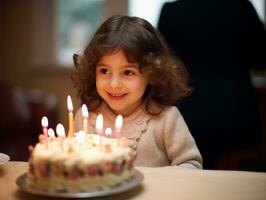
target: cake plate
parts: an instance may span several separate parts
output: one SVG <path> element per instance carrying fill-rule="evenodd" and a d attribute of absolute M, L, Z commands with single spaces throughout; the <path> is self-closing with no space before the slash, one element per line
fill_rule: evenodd
<path fill-rule="evenodd" d="M 54 197 L 73 198 L 86 198 L 99 197 L 108 196 L 124 192 L 129 190 L 135 187 L 141 183 L 144 178 L 143 174 L 139 171 L 135 169 L 133 171 L 133 177 L 114 186 L 108 187 L 103 188 L 105 189 L 100 189 L 95 191 L 83 192 L 74 193 L 66 192 L 50 192 L 38 190 L 28 187 L 26 183 L 27 173 L 25 173 L 21 175 L 16 179 L 16 183 L 19 188 L 24 191 L 31 194 L 38 195 Z"/>

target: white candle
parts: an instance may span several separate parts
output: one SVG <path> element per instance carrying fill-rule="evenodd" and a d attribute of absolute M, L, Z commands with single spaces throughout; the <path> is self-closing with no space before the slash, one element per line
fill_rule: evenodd
<path fill-rule="evenodd" d="M 112 129 L 110 128 L 106 128 L 105 130 L 105 134 L 107 138 L 110 138 L 112 134 Z M 109 139 L 107 140 L 107 144 L 109 144 L 110 146 L 111 143 Z"/>
<path fill-rule="evenodd" d="M 102 149 L 102 143 L 103 127 L 103 115 L 101 114 L 99 114 L 96 119 L 96 128 L 95 126 L 96 130 L 96 133 L 99 137 L 99 145 L 101 151 Z"/>
<path fill-rule="evenodd" d="M 81 144 L 85 142 L 86 137 L 86 133 L 84 131 L 81 131 L 77 132 L 75 140 L 76 138 L 77 142 Z"/>
<path fill-rule="evenodd" d="M 61 149 L 63 152 L 63 144 L 65 137 L 65 130 L 63 125 L 59 123 L 56 127 L 56 132 L 58 137 L 59 137 Z"/>
<path fill-rule="evenodd" d="M 82 110 L 83 122 L 83 129 L 86 135 L 88 132 L 88 119 L 89 115 L 87 107 L 84 103 L 82 106 Z"/>
<path fill-rule="evenodd" d="M 123 119 L 122 115 L 118 115 L 115 122 L 115 135 L 117 139 L 120 139 L 122 136 L 122 131 Z"/>
<path fill-rule="evenodd" d="M 71 97 L 69 94 L 67 97 L 67 105 L 69 113 L 68 116 L 69 114 L 69 126 L 68 137 L 73 137 L 74 132 L 73 127 L 73 106 L 72 102 Z"/>
<path fill-rule="evenodd" d="M 96 134 L 101 135 L 103 135 L 103 115 L 101 114 L 99 114 L 96 119 L 96 128 L 95 126 L 96 130 Z"/>
<path fill-rule="evenodd" d="M 56 137 L 55 136 L 54 130 L 51 128 L 49 128 L 48 131 L 48 136 L 52 138 Z"/>
<path fill-rule="evenodd" d="M 94 134 L 93 137 L 93 143 L 100 146 L 101 142 L 101 136 L 100 136 L 96 134 Z"/>
<path fill-rule="evenodd" d="M 112 133 L 112 129 L 110 128 L 106 128 L 105 130 L 105 134 L 107 137 L 111 137 Z"/>
<path fill-rule="evenodd" d="M 41 123 L 43 129 L 43 133 L 45 138 L 45 141 L 46 149 L 48 149 L 48 129 L 47 131 L 48 123 L 48 119 L 45 115 L 43 118 L 42 116 Z"/>

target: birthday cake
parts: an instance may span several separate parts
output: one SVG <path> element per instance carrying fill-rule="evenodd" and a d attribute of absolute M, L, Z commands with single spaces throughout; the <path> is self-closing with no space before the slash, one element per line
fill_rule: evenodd
<path fill-rule="evenodd" d="M 29 168 L 26 182 L 28 187 L 49 192 L 85 192 L 98 190 L 114 186 L 124 181 L 129 180 L 133 175 L 133 162 L 135 158 L 135 152 L 121 139 L 107 137 L 94 134 L 85 134 L 83 140 L 80 140 L 75 133 L 75 137 L 67 137 L 63 139 L 59 137 L 50 137 L 44 138 L 43 134 L 39 139 L 39 142 L 30 151 Z"/>

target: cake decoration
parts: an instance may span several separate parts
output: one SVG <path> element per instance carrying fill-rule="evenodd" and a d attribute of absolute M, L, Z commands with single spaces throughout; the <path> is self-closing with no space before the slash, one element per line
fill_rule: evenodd
<path fill-rule="evenodd" d="M 95 133 L 87 133 L 88 128 L 87 123 L 89 114 L 86 105 L 82 105 L 82 114 L 84 118 L 83 123 L 83 130 L 76 132 L 73 131 L 73 106 L 70 96 L 68 96 L 69 124 L 69 128 L 68 135 L 65 134 L 65 130 L 63 124 L 58 124 L 56 128 L 56 135 L 50 127 L 48 130 L 48 119 L 44 116 L 42 120 L 43 133 L 39 135 L 39 142 L 34 146 L 29 146 L 30 155 L 29 162 L 29 168 L 26 182 L 28 187 L 43 191 L 52 192 L 84 192 L 93 191 L 113 186 L 127 180 L 131 179 L 133 175 L 133 165 L 136 155 L 135 151 L 129 147 L 121 132 L 122 128 L 122 116 L 117 116 L 116 128 L 114 137 L 110 128 L 103 130 L 103 115 L 98 115 L 96 122 L 96 128 Z"/>

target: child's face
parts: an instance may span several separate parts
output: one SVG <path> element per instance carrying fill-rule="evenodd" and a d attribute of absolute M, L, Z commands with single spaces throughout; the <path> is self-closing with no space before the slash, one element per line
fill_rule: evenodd
<path fill-rule="evenodd" d="M 142 102 L 142 97 L 145 91 L 147 84 L 147 80 L 140 72 L 139 68 L 138 63 L 129 63 L 123 51 L 121 50 L 116 53 L 104 56 L 101 59 L 97 65 L 96 70 L 96 84 L 97 90 L 99 94 L 109 106 L 116 114 L 121 114 L 125 116 L 131 114 Z"/>

